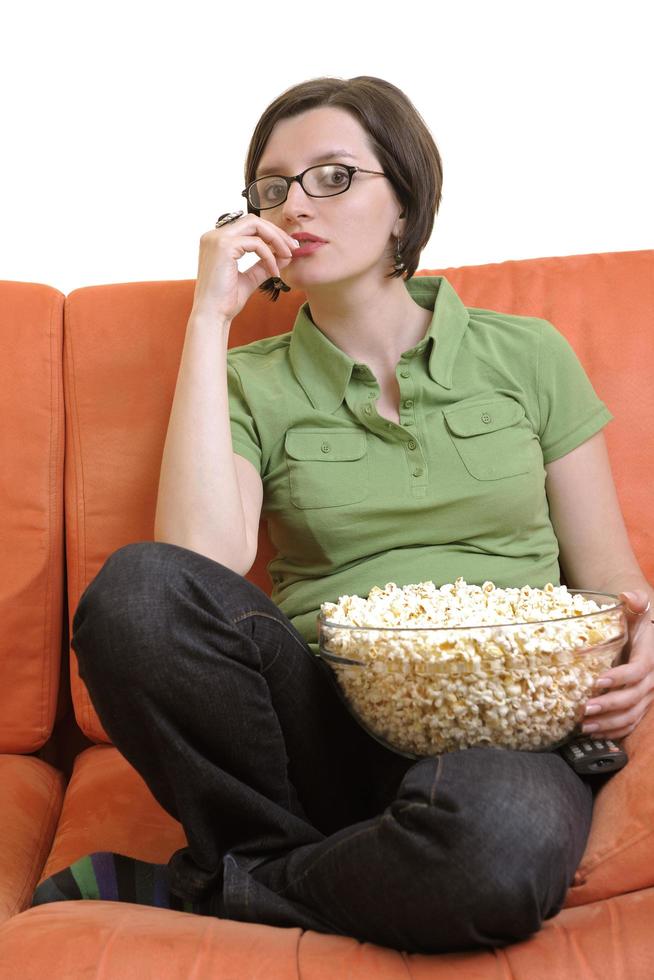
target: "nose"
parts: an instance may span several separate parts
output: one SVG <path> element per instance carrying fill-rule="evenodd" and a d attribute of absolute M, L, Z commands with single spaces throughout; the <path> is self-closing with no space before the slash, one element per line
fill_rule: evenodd
<path fill-rule="evenodd" d="M 288 194 L 286 199 L 282 205 L 282 217 L 292 217 L 299 214 L 307 214 L 311 212 L 312 206 L 312 199 L 304 190 L 298 180 L 292 182 L 288 190 Z"/>

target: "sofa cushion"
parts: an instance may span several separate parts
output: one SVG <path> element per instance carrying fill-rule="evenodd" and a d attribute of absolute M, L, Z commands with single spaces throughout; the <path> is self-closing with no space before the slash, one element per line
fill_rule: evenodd
<path fill-rule="evenodd" d="M 49 286 L 32 283 L 0 281 L 0 462 L 0 753 L 31 753 L 41 748 L 51 736 L 56 715 L 61 657 L 64 590 L 63 509 L 64 447 L 64 412 L 62 362 L 64 294 Z"/>
<path fill-rule="evenodd" d="M 652 747 L 654 743 L 654 710 L 650 708 L 646 716 L 633 733 L 621 742 L 629 757 L 627 765 L 611 777 L 596 795 L 591 830 L 583 858 L 577 871 L 574 884 L 566 896 L 566 907 L 578 906 L 603 898 L 654 885 L 654 777 L 652 771 Z"/>
<path fill-rule="evenodd" d="M 501 948 L 428 955 L 408 954 L 340 936 L 221 919 L 127 903 L 100 901 L 61 902 L 34 907 L 0 926 L 0 959 L 3 977 L 19 977 L 23 980 L 42 980 L 43 976 L 122 978 L 138 976 L 142 980 L 184 980 L 209 977 L 288 980 L 407 980 L 510 980 L 591 980 L 624 977 L 640 980 L 654 975 L 654 945 L 651 941 L 651 922 L 654 915 L 654 888 L 576 909 L 567 909 L 544 923 L 542 929 L 527 940 Z"/>
<path fill-rule="evenodd" d="M 96 851 L 111 851 L 154 863 L 166 863 L 174 851 L 186 845 L 186 838 L 180 823 L 172 818 L 158 803 L 139 774 L 112 745 L 90 746 L 77 756 L 66 792 L 60 817 L 48 859 L 41 873 L 41 881 L 82 857 Z"/>
<path fill-rule="evenodd" d="M 0 922 L 21 911 L 28 906 L 51 848 L 64 796 L 64 775 L 41 760 L 30 756 L 0 755 L 0 826 L 2 830 L 0 837 Z"/>

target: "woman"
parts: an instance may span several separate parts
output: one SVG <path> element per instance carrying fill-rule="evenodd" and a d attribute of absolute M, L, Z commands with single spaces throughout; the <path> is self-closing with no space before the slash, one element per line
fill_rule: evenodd
<path fill-rule="evenodd" d="M 538 319 L 465 308 L 445 277 L 412 277 L 431 232 L 441 193 L 441 160 L 427 127 L 405 95 L 386 81 L 366 76 L 350 79 L 318 78 L 292 87 L 268 107 L 254 130 L 246 165 L 247 214 L 225 214 L 201 239 L 198 276 L 163 456 L 153 542 L 132 543 L 113 553 L 79 600 L 71 638 L 81 673 L 106 731 L 164 808 L 182 823 L 189 843 L 163 866 L 105 852 L 90 854 L 38 886 L 33 904 L 83 897 L 133 901 L 223 917 L 348 935 L 406 951 L 427 953 L 501 945 L 528 937 L 560 909 L 585 847 L 592 814 L 593 789 L 555 754 L 473 748 L 415 762 L 386 749 L 362 731 L 342 705 L 328 667 L 315 656 L 315 618 L 321 603 L 390 582 L 493 580 L 499 586 L 558 584 L 560 551 L 570 587 L 637 588 L 631 607 L 637 617 L 653 594 L 631 552 L 615 497 L 600 428 L 613 416 L 599 400 L 571 349 L 552 325 Z M 652 700 L 654 646 L 651 626 L 634 641 L 629 662 L 606 672 L 615 687 L 599 701 L 602 734 L 618 737 L 634 730 Z M 292 332 L 227 351 L 230 324 L 257 287 L 271 294 L 292 286 L 307 295 Z M 477 411 L 483 401 L 501 451 L 489 455 L 480 433 L 472 456 L 460 457 L 450 413 Z M 244 578 L 255 558 L 262 507 L 279 553 L 268 568 L 275 587 L 270 598 Z M 593 505 L 578 489 L 593 482 L 604 537 L 596 541 Z M 239 273 L 237 260 L 252 251 L 260 261 Z M 512 424 L 492 423 L 509 407 Z M 533 371 L 535 349 L 542 353 L 540 376 Z M 604 569 L 622 569 L 620 582 Z"/>

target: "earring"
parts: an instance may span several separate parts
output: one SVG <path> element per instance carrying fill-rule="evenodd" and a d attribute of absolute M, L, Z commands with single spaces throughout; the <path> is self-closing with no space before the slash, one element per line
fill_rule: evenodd
<path fill-rule="evenodd" d="M 397 239 L 395 261 L 394 267 L 395 271 L 402 271 L 406 268 L 405 264 L 402 259 L 402 256 L 400 248 L 400 238 L 398 237 Z"/>
<path fill-rule="evenodd" d="M 274 277 L 272 281 L 273 284 L 276 289 L 286 292 L 291 290 L 291 287 L 284 283 L 282 279 L 278 277 Z"/>

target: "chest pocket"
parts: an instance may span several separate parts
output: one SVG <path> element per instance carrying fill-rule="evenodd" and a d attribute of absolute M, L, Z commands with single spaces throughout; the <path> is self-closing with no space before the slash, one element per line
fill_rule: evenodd
<path fill-rule="evenodd" d="M 289 474 L 290 496 L 293 504 L 301 509 L 336 507 L 359 502 L 367 496 L 369 491 L 367 446 L 365 432 L 319 429 L 296 429 L 287 431 L 285 439 L 285 451 Z"/>
<path fill-rule="evenodd" d="M 485 400 L 478 400 L 472 404 L 465 400 L 443 411 L 449 436 L 468 472 L 477 480 L 495 480 L 527 473 L 535 467 L 537 461 L 538 439 L 525 415 L 523 405 L 507 396 Z"/>

